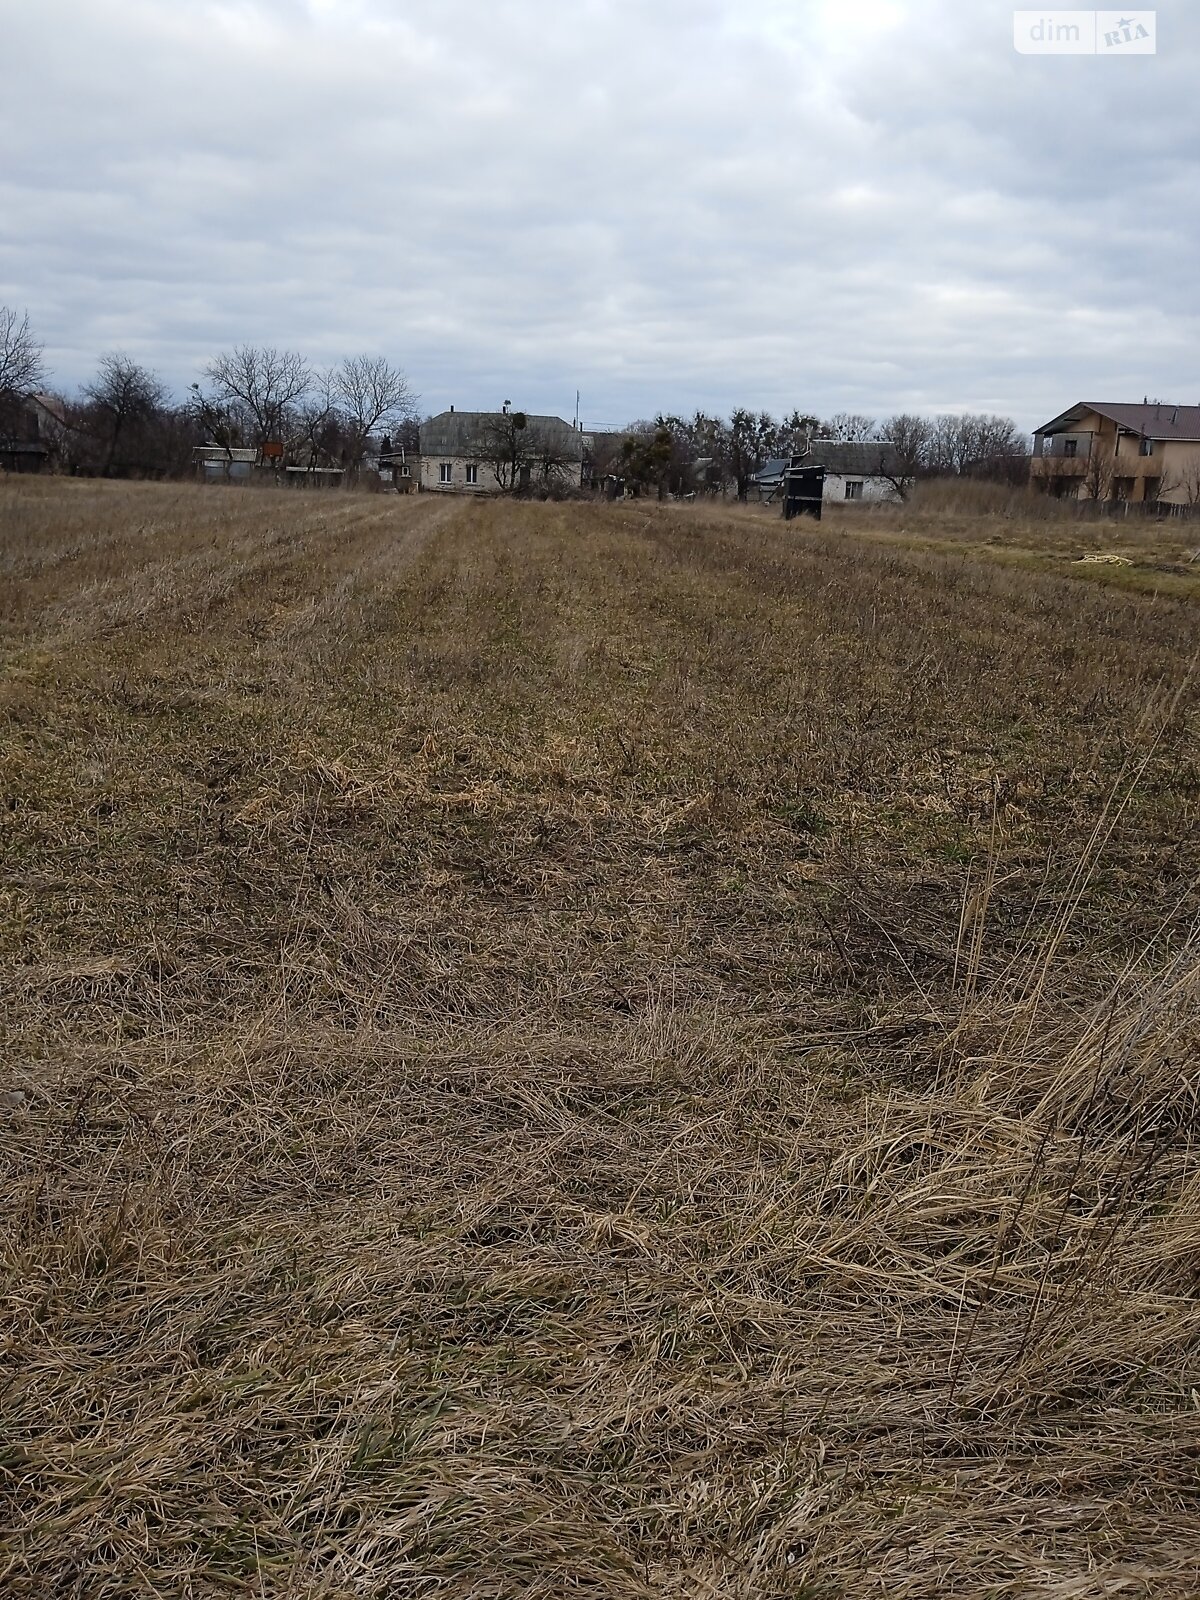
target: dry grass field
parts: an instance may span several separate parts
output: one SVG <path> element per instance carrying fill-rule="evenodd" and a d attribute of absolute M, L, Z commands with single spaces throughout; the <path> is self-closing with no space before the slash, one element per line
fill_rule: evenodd
<path fill-rule="evenodd" d="M 0 1593 L 7 1597 L 516 1597 L 1179 1597 L 1200 1594 L 1200 1077 L 1200 687 L 1200 533 L 1193 524 L 1096 525 L 951 499 L 788 526 L 764 511 L 651 505 L 530 505 L 9 479 L 0 483 L 0 828 L 2 915 Z"/>

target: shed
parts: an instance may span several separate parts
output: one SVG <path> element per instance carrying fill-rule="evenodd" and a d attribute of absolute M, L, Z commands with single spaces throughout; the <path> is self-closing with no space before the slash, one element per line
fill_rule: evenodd
<path fill-rule="evenodd" d="M 24 442 L 0 436 L 0 470 L 17 473 L 31 473 L 43 471 L 50 454 L 49 447 L 39 442 Z"/>
<path fill-rule="evenodd" d="M 199 477 L 205 482 L 244 482 L 250 480 L 259 458 L 258 451 L 250 448 L 229 448 L 219 445 L 211 444 L 193 448 L 193 461 Z"/>

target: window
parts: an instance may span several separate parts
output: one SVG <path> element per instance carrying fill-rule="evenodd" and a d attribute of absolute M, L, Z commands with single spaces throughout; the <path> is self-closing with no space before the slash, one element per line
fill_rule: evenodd
<path fill-rule="evenodd" d="M 442 462 L 439 467 L 439 481 L 443 484 L 449 484 L 452 480 L 452 464 L 448 462 Z"/>
<path fill-rule="evenodd" d="M 1143 437 L 1140 442 L 1140 455 L 1144 457 L 1149 457 L 1153 455 L 1154 447 L 1154 443 L 1153 439 Z"/>
<path fill-rule="evenodd" d="M 1077 456 L 1078 446 L 1078 440 L 1071 438 L 1064 439 L 1062 453 L 1065 458 L 1073 458 Z"/>
<path fill-rule="evenodd" d="M 847 480 L 845 486 L 845 500 L 857 500 L 863 498 L 864 480 Z"/>
<path fill-rule="evenodd" d="M 465 469 L 466 475 L 466 481 L 468 485 L 476 485 L 478 482 L 478 467 L 474 464 L 468 464 Z"/>
<path fill-rule="evenodd" d="M 401 475 L 406 478 L 410 476 L 410 469 L 408 465 L 403 465 L 401 468 Z"/>

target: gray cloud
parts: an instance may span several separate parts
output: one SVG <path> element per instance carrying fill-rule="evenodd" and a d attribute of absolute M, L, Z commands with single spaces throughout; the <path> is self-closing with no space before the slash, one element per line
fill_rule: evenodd
<path fill-rule="evenodd" d="M 1182 0 L 1159 12 L 1160 54 L 1142 59 L 1028 58 L 1012 51 L 1010 7 L 931 0 L 762 0 L 752 9 L 724 0 L 577 0 L 569 7 L 546 0 L 198 0 L 184 8 L 172 0 L 43 0 L 6 18 L 7 81 L 0 117 L 0 301 L 28 306 L 64 388 L 86 379 L 101 351 L 119 346 L 155 366 L 181 391 L 213 352 L 245 339 L 302 348 L 319 362 L 369 348 L 401 362 L 430 408 L 515 401 L 568 414 L 579 386 L 586 419 L 612 422 L 665 407 L 996 408 L 1031 426 L 1079 397 L 1200 399 L 1195 296 L 1200 108 L 1191 89 L 1200 55 L 1200 24 Z"/>

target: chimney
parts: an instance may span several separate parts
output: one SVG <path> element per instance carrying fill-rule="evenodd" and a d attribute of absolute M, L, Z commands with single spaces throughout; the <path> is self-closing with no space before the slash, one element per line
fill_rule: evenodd
<path fill-rule="evenodd" d="M 455 408 L 453 404 L 451 404 L 449 410 L 450 410 L 450 414 L 454 414 Z"/>

